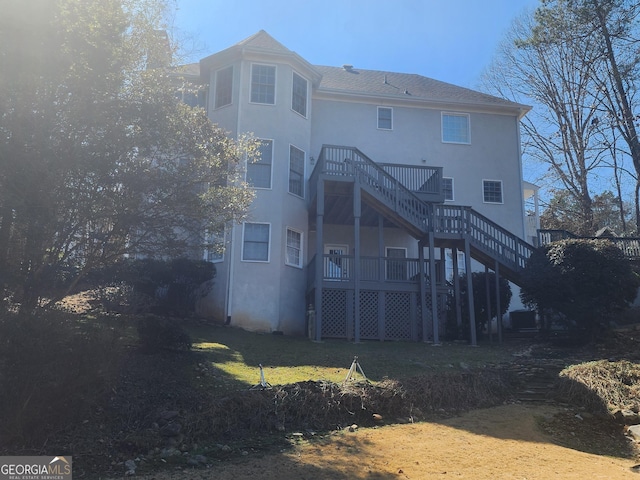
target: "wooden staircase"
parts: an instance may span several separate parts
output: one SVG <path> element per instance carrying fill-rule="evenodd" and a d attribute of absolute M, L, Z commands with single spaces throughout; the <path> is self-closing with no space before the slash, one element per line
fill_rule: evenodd
<path fill-rule="evenodd" d="M 465 241 L 469 242 L 471 257 L 492 269 L 499 263 L 500 274 L 515 284 L 519 284 L 519 278 L 527 260 L 535 248 L 520 238 L 476 211 L 470 207 L 444 204 L 441 188 L 441 169 L 432 167 L 415 167 L 413 174 L 405 172 L 410 166 L 402 166 L 404 175 L 421 188 L 413 191 L 391 173 L 395 171 L 391 165 L 377 164 L 355 147 L 324 145 L 310 181 L 310 199 L 314 198 L 320 174 L 326 179 L 349 178 L 360 187 L 364 198 L 384 215 L 390 218 L 417 239 L 427 239 L 431 234 L 438 246 L 460 248 Z"/>

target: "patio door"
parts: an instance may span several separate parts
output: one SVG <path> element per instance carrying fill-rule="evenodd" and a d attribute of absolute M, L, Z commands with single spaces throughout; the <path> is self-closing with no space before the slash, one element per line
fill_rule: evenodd
<path fill-rule="evenodd" d="M 324 254 L 327 256 L 324 261 L 324 275 L 325 279 L 334 280 L 347 280 L 349 277 L 349 264 L 347 256 L 349 252 L 349 245 L 331 244 L 324 244 Z"/>

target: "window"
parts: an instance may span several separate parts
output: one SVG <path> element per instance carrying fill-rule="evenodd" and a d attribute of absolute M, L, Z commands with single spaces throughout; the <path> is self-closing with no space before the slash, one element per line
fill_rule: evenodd
<path fill-rule="evenodd" d="M 261 140 L 258 149 L 260 159 L 249 161 L 247 165 L 246 178 L 247 183 L 256 188 L 271 188 L 271 177 L 273 153 L 273 140 Z"/>
<path fill-rule="evenodd" d="M 393 111 L 392 108 L 384 107 L 377 107 L 377 118 L 378 116 L 377 124 L 377 128 L 381 129 L 392 130 L 392 115 Z"/>
<path fill-rule="evenodd" d="M 232 103 L 232 90 L 233 70 L 233 66 L 232 66 L 216 71 L 215 88 L 215 95 L 214 108 L 219 108 L 228 105 Z"/>
<path fill-rule="evenodd" d="M 386 280 L 407 280 L 407 265 L 406 260 L 407 252 L 405 248 L 386 247 Z"/>
<path fill-rule="evenodd" d="M 453 180 L 453 178 L 443 177 L 442 182 L 442 188 L 444 195 L 445 202 L 446 201 L 453 201 L 454 199 Z"/>
<path fill-rule="evenodd" d="M 215 263 L 220 262 L 224 260 L 224 230 L 214 232 L 210 232 L 207 230 L 204 237 L 205 244 L 204 253 L 204 260 Z"/>
<path fill-rule="evenodd" d="M 253 64 L 252 66 L 251 83 L 251 102 L 265 104 L 275 104 L 275 74 L 276 70 L 275 66 Z"/>
<path fill-rule="evenodd" d="M 470 144 L 469 114 L 464 114 L 442 113 L 442 141 L 446 143 L 453 143 Z"/>
<path fill-rule="evenodd" d="M 498 180 L 483 180 L 483 198 L 485 203 L 503 203 L 502 190 L 502 182 Z"/>
<path fill-rule="evenodd" d="M 187 105 L 191 107 L 198 107 L 205 108 L 206 104 L 206 94 L 204 90 L 200 89 L 193 85 L 187 84 L 188 85 L 183 85 L 177 93 L 176 96 L 180 101 Z"/>
<path fill-rule="evenodd" d="M 302 268 L 302 233 L 298 231 L 287 228 L 286 233 L 286 253 L 285 264 L 301 268 Z"/>
<path fill-rule="evenodd" d="M 292 92 L 292 109 L 301 115 L 306 118 L 307 108 L 307 80 L 302 77 L 297 75 L 294 71 L 293 75 Z"/>
<path fill-rule="evenodd" d="M 304 172 L 305 152 L 293 146 L 290 146 L 290 156 L 289 179 L 289 192 L 298 196 L 304 197 Z"/>
<path fill-rule="evenodd" d="M 245 223 L 244 226 L 243 240 L 242 261 L 269 262 L 269 257 L 270 225 L 261 223 Z"/>

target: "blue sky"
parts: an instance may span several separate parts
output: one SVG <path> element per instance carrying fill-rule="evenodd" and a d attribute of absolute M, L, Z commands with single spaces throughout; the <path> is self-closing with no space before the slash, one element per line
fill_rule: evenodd
<path fill-rule="evenodd" d="M 352 64 L 358 68 L 414 73 L 470 88 L 476 87 L 483 69 L 487 67 L 512 20 L 526 9 L 536 7 L 540 0 L 244 0 L 175 0 L 178 8 L 172 23 L 180 36 L 193 41 L 195 49 L 189 60 L 194 61 L 228 47 L 262 29 L 313 64 L 337 66 Z"/>

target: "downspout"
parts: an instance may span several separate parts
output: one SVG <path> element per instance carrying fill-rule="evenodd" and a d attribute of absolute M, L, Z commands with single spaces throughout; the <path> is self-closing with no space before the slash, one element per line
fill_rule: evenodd
<path fill-rule="evenodd" d="M 235 262 L 234 253 L 235 231 L 238 226 L 234 223 L 231 228 L 230 251 L 230 258 L 228 271 L 226 307 L 226 320 L 225 324 L 230 324 L 232 316 L 233 294 L 234 270 Z M 243 64 L 240 61 L 239 76 L 237 86 L 236 96 L 238 107 L 236 132 L 235 136 L 236 142 L 240 134 L 241 118 L 240 89 L 242 84 Z"/>

